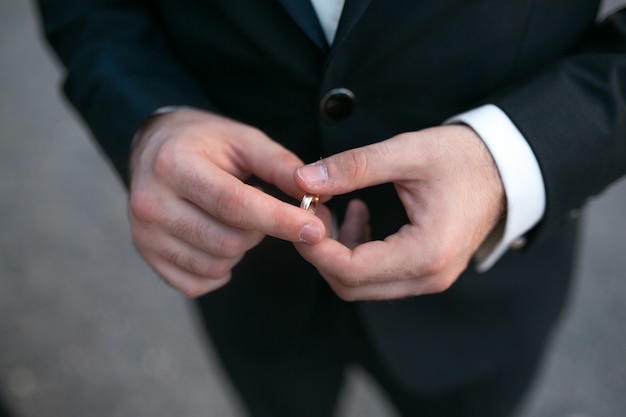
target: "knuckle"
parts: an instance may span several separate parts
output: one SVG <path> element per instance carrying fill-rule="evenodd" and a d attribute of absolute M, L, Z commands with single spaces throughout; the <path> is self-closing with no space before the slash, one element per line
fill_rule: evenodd
<path fill-rule="evenodd" d="M 236 235 L 232 234 L 219 233 L 208 223 L 201 221 L 195 223 L 187 221 L 185 218 L 171 222 L 170 227 L 171 233 L 188 242 L 194 246 L 213 255 L 228 258 L 234 258 L 244 253 L 248 248 L 244 239 Z"/>
<path fill-rule="evenodd" d="M 222 261 L 223 262 L 218 262 L 211 265 L 207 270 L 204 276 L 211 279 L 219 279 L 230 274 L 232 267 L 228 262 Z"/>
<path fill-rule="evenodd" d="M 436 279 L 433 282 L 428 288 L 427 293 L 435 294 L 444 292 L 448 290 L 452 285 L 454 281 L 453 277 L 447 276 L 441 276 Z"/>
<path fill-rule="evenodd" d="M 351 272 L 339 278 L 339 282 L 345 287 L 351 289 L 357 288 L 363 285 L 364 280 L 361 274 L 353 272 Z"/>
<path fill-rule="evenodd" d="M 242 240 L 234 236 L 230 235 L 222 235 L 215 241 L 216 249 L 217 253 L 222 256 L 228 258 L 234 258 L 239 256 L 247 250 L 246 246 Z"/>
<path fill-rule="evenodd" d="M 367 173 L 369 164 L 369 154 L 362 150 L 352 150 L 354 151 L 347 152 L 340 162 L 341 164 L 340 169 L 347 175 L 347 180 L 353 183 L 361 183 L 362 180 L 367 177 Z"/>
<path fill-rule="evenodd" d="M 179 291 L 183 293 L 186 297 L 191 298 L 197 298 L 207 293 L 209 290 L 204 282 L 198 281 L 192 280 L 194 281 L 187 281 L 180 283 L 177 287 Z"/>
<path fill-rule="evenodd" d="M 334 286 L 333 290 L 337 296 L 339 298 L 343 301 L 348 302 L 352 302 L 357 301 L 357 298 L 355 293 L 351 288 L 347 288 L 342 286 Z"/>
<path fill-rule="evenodd" d="M 337 168 L 348 183 L 353 184 L 369 184 L 372 179 L 371 177 L 380 174 L 380 170 L 381 162 L 386 160 L 386 156 L 389 152 L 388 145 L 383 142 L 375 145 L 351 150 L 341 154 L 336 163 Z"/>
<path fill-rule="evenodd" d="M 260 129 L 252 125 L 244 124 L 240 124 L 229 119 L 225 119 L 231 126 L 237 130 L 239 136 L 247 141 L 255 141 L 260 140 L 268 138 L 267 137 L 264 132 Z"/>
<path fill-rule="evenodd" d="M 193 276 L 163 276 L 163 280 L 189 298 L 197 298 L 217 289 L 227 284 L 231 279 L 230 271 L 227 271 L 226 273 L 216 278 Z"/>
<path fill-rule="evenodd" d="M 292 153 L 285 150 L 284 152 L 281 152 L 274 155 L 274 160 L 276 161 L 275 166 L 278 167 L 286 166 L 290 167 L 292 166 L 296 166 L 300 164 L 300 160 Z"/>
<path fill-rule="evenodd" d="M 170 140 L 163 143 L 160 148 L 156 151 L 152 166 L 154 175 L 160 178 L 166 178 L 172 175 L 176 170 L 177 163 L 180 150 L 177 141 Z"/>
<path fill-rule="evenodd" d="M 455 282 L 465 269 L 467 267 L 467 263 L 462 263 L 455 266 L 449 267 L 445 270 L 440 272 L 431 279 L 426 287 L 424 291 L 425 294 L 432 294 L 441 293 L 446 291 L 450 289 Z"/>
<path fill-rule="evenodd" d="M 449 151 L 441 137 L 437 136 L 433 136 L 429 141 L 422 141 L 420 149 L 427 162 L 428 160 L 430 164 L 449 163 Z"/>
<path fill-rule="evenodd" d="M 449 265 L 451 256 L 449 255 L 449 251 L 439 248 L 437 250 L 431 251 L 431 254 L 427 258 L 424 265 L 422 266 L 422 270 L 420 275 L 435 275 L 439 274 L 446 269 Z"/>
<path fill-rule="evenodd" d="M 230 264 L 225 260 L 208 260 L 192 255 L 180 252 L 166 251 L 162 255 L 172 263 L 194 275 L 204 278 L 213 279 L 219 279 L 229 274 L 232 268 Z"/>
<path fill-rule="evenodd" d="M 172 263 L 183 269 L 187 271 L 195 274 L 202 275 L 201 273 L 202 269 L 198 261 L 195 257 L 178 251 L 164 250 L 162 256 Z"/>
<path fill-rule="evenodd" d="M 178 237 L 191 243 L 197 243 L 200 239 L 197 237 L 200 233 L 200 227 L 191 223 L 185 219 L 177 219 L 171 221 L 169 225 L 169 229 L 172 234 Z"/>
<path fill-rule="evenodd" d="M 244 210 L 241 210 L 242 204 L 245 200 L 242 195 L 241 187 L 234 187 L 233 189 L 216 191 L 214 202 L 216 216 L 225 223 L 230 225 L 239 227 L 245 225 L 246 218 L 244 214 Z"/>
<path fill-rule="evenodd" d="M 140 221 L 152 223 L 159 220 L 161 216 L 160 214 L 162 211 L 152 194 L 147 189 L 141 188 L 140 189 L 131 191 L 129 202 L 129 211 L 132 219 L 134 217 Z"/>

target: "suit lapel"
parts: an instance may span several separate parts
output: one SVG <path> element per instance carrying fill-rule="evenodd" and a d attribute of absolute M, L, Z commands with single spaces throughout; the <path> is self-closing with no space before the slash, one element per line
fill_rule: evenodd
<path fill-rule="evenodd" d="M 324 52 L 329 52 L 329 46 L 310 0 L 278 0 L 291 17 L 313 42 L 317 46 Z M 338 45 L 347 35 L 352 29 L 369 5 L 372 0 L 345 0 L 344 6 L 334 40 L 333 45 Z"/>
<path fill-rule="evenodd" d="M 310 1 L 311 0 L 278 0 L 292 18 L 298 25 L 308 36 L 322 51 L 327 52 L 329 47 L 315 11 Z"/>
<path fill-rule="evenodd" d="M 352 29 L 364 12 L 371 1 L 372 0 L 345 0 L 344 8 L 342 13 L 333 44 L 338 45 Z"/>

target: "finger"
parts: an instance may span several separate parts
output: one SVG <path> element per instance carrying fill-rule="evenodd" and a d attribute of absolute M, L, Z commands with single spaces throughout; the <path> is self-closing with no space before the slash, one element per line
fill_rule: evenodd
<path fill-rule="evenodd" d="M 133 222 L 132 227 L 134 242 L 138 251 L 151 267 L 158 274 L 170 285 L 190 297 L 196 297 L 216 289 L 227 283 L 230 278 L 231 271 L 235 264 L 241 259 L 243 255 L 235 258 L 224 258 L 220 259 L 202 252 L 193 246 L 171 235 L 163 229 L 143 225 Z"/>
<path fill-rule="evenodd" d="M 252 173 L 266 182 L 274 185 L 287 194 L 295 198 L 300 198 L 302 195 L 302 191 L 297 185 L 293 177 L 293 173 L 295 169 L 303 165 L 302 160 L 293 153 L 285 148 L 280 144 L 262 134 L 258 137 L 252 136 L 244 136 L 238 144 L 239 156 L 242 160 L 245 167 Z"/>
<path fill-rule="evenodd" d="M 263 240 L 264 235 L 259 232 L 232 227 L 219 221 L 187 200 L 177 199 L 176 216 L 166 224 L 166 230 L 173 235 L 187 242 L 203 252 L 220 257 L 233 258 L 245 253 Z"/>
<path fill-rule="evenodd" d="M 166 190 L 149 193 L 141 191 L 132 193 L 129 208 L 129 217 L 133 239 L 139 248 L 153 246 L 157 241 L 169 239 L 173 235 L 207 253 L 221 257 L 237 257 L 256 245 L 264 238 L 263 234 L 255 231 L 236 228 L 220 222 L 196 205 L 185 199 L 177 196 Z"/>
<path fill-rule="evenodd" d="M 429 294 L 436 293 L 443 291 L 437 284 L 437 277 L 431 276 L 418 279 L 400 281 L 393 281 L 375 284 L 368 284 L 357 287 L 350 287 L 343 285 L 338 280 L 328 280 L 329 285 L 338 297 L 345 301 L 373 301 L 394 300 Z"/>
<path fill-rule="evenodd" d="M 399 257 L 398 252 L 391 249 L 389 243 L 382 241 L 374 241 L 365 243 L 352 250 L 340 242 L 330 239 L 325 239 L 314 245 L 296 245 L 297 249 L 304 258 L 312 264 L 324 275 L 336 279 L 346 286 L 353 287 L 384 282 L 390 279 L 398 280 L 406 278 L 400 268 L 404 260 Z"/>
<path fill-rule="evenodd" d="M 167 259 L 154 255 L 148 255 L 145 259 L 154 270 L 167 284 L 191 298 L 195 298 L 215 290 L 227 284 L 230 280 L 231 276 L 230 272 L 220 278 L 214 279 L 210 279 L 193 274 L 168 261 Z"/>
<path fill-rule="evenodd" d="M 171 180 L 182 196 L 200 207 L 218 220 L 232 227 L 255 231 L 281 239 L 296 242 L 316 243 L 325 235 L 324 223 L 314 215 L 293 205 L 281 201 L 267 194 L 252 186 L 245 184 L 235 177 L 204 160 L 203 163 L 179 167 Z"/>
<path fill-rule="evenodd" d="M 132 231 L 135 245 L 142 256 L 147 257 L 152 257 L 156 256 L 176 265 L 180 268 L 196 275 L 211 279 L 218 279 L 227 274 L 244 256 L 245 252 L 238 252 L 233 256 L 215 255 L 207 253 L 179 238 L 170 234 L 168 230 L 143 225 L 133 224 Z"/>
<path fill-rule="evenodd" d="M 232 269 L 243 257 L 243 253 L 232 258 L 220 257 L 205 253 L 177 238 L 171 238 L 166 240 L 155 249 L 159 256 L 178 266 L 178 267 L 198 276 L 209 279 L 219 279 L 224 276 L 229 274 Z"/>
<path fill-rule="evenodd" d="M 416 277 L 428 277 L 438 270 L 440 261 L 437 252 L 436 241 L 431 243 L 421 242 L 418 237 L 419 233 L 414 226 L 403 226 L 397 233 L 388 237 L 383 241 L 373 241 L 362 244 L 351 250 L 341 243 L 330 239 L 325 239 L 315 245 L 296 245 L 299 252 L 305 259 L 314 265 L 320 272 L 337 280 L 347 287 L 357 287 L 365 285 L 412 279 Z"/>
<path fill-rule="evenodd" d="M 304 245 L 295 245 L 302 256 L 314 265 L 339 297 L 346 301 L 365 300 L 387 300 L 441 292 L 447 289 L 464 269 L 466 265 L 458 265 L 444 269 L 439 268 L 439 260 L 433 259 L 430 263 L 428 256 L 420 257 L 418 253 L 406 251 L 408 241 L 403 240 L 400 236 L 394 235 L 383 241 L 372 241 L 359 246 L 353 251 L 333 240 L 326 239 L 314 246 Z"/>
<path fill-rule="evenodd" d="M 329 157 L 314 163 L 298 168 L 295 172 L 295 180 L 299 187 L 308 192 L 323 195 L 330 195 L 341 194 L 375 185 L 403 179 L 416 177 L 416 170 L 421 166 L 426 154 L 430 152 L 420 140 L 406 135 L 400 135 L 395 138 L 367 146 L 346 151 Z"/>
<path fill-rule="evenodd" d="M 365 203 L 361 200 L 356 199 L 349 202 L 346 211 L 346 215 L 344 221 L 339 230 L 338 235 L 338 240 L 348 248 L 353 249 L 359 245 L 371 239 L 371 231 L 369 225 L 369 211 Z"/>

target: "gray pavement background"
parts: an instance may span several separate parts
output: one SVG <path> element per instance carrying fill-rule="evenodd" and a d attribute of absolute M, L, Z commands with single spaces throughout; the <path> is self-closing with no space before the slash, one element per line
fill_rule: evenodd
<path fill-rule="evenodd" d="M 23 0 L 0 1 L 0 239 L 0 393 L 23 416 L 113 417 L 140 416 L 200 416 L 241 417 L 236 396 L 223 376 L 209 347 L 200 335 L 186 300 L 159 281 L 134 252 L 126 229 L 125 192 L 58 93 L 59 73 L 39 38 L 31 4 Z M 626 181 L 622 181 L 588 206 L 578 277 L 571 305 L 554 340 L 543 372 L 521 417 L 621 417 L 626 415 L 626 298 Z M 342 416 L 393 416 L 392 411 L 368 377 L 353 369 L 341 402 Z M 608 8 L 626 2 L 609 1 Z"/>

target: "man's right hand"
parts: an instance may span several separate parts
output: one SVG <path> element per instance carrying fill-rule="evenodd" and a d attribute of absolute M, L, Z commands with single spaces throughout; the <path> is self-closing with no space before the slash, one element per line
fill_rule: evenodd
<path fill-rule="evenodd" d="M 197 297 L 225 285 L 231 277 L 231 270 L 242 258 L 247 251 L 259 243 L 267 235 L 294 242 L 318 243 L 326 233 L 323 222 L 314 215 L 291 204 L 283 202 L 244 182 L 252 174 L 297 199 L 303 195 L 294 180 L 293 171 L 303 164 L 298 157 L 254 128 L 226 118 L 198 110 L 183 109 L 157 116 L 150 120 L 140 133 L 130 161 L 130 204 L 129 213 L 132 237 L 137 250 L 152 268 L 169 284 L 190 297 Z"/>

